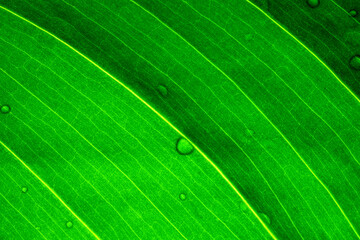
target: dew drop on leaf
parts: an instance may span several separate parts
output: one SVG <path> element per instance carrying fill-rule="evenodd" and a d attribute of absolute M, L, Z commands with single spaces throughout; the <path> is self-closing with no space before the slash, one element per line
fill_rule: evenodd
<path fill-rule="evenodd" d="M 21 188 L 22 193 L 24 193 L 28 192 L 28 188 L 24 186 Z"/>
<path fill-rule="evenodd" d="M 353 17 L 356 17 L 358 14 L 359 13 L 355 10 L 353 9 L 349 11 L 349 15 Z"/>
<path fill-rule="evenodd" d="M 168 93 L 168 92 L 167 88 L 163 85 L 158 85 L 157 90 L 163 97 L 166 97 Z"/>
<path fill-rule="evenodd" d="M 307 0 L 308 7 L 309 5 L 311 8 L 315 8 L 319 6 L 320 4 L 320 0 Z"/>
<path fill-rule="evenodd" d="M 179 196 L 179 199 L 183 201 L 187 199 L 185 198 L 187 198 L 185 193 L 181 193 Z"/>
<path fill-rule="evenodd" d="M 357 70 L 360 70 L 360 56 L 358 55 L 353 56 L 350 60 L 350 67 Z"/>
<path fill-rule="evenodd" d="M 176 149 L 179 154 L 183 155 L 187 155 L 192 153 L 194 149 L 194 148 L 186 139 L 181 137 L 182 138 L 179 138 L 176 145 Z"/>
<path fill-rule="evenodd" d="M 72 228 L 73 227 L 73 223 L 70 221 L 69 220 L 66 224 L 67 229 L 68 228 Z"/>
<path fill-rule="evenodd" d="M 1 113 L 6 114 L 10 112 L 11 110 L 10 106 L 8 105 L 2 105 L 0 109 Z"/>

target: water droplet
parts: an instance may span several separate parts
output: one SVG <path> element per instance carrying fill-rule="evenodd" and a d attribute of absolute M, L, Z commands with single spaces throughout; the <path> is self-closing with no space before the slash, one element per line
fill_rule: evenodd
<path fill-rule="evenodd" d="M 179 138 L 176 145 L 176 149 L 178 153 L 182 155 L 186 155 L 190 154 L 194 151 L 194 147 L 184 138 L 180 137 L 182 138 Z"/>
<path fill-rule="evenodd" d="M 186 200 L 187 197 L 185 193 L 182 193 L 179 195 L 179 199 L 183 201 Z"/>
<path fill-rule="evenodd" d="M 24 193 L 28 192 L 28 188 L 24 186 L 23 186 L 21 190 L 22 190 L 22 193 Z"/>
<path fill-rule="evenodd" d="M 168 93 L 168 92 L 167 88 L 163 85 L 158 85 L 157 89 L 160 94 L 164 97 L 166 97 Z"/>
<path fill-rule="evenodd" d="M 360 70 L 360 56 L 358 55 L 353 56 L 350 60 L 350 67 L 356 70 Z"/>
<path fill-rule="evenodd" d="M 8 105 L 2 105 L 0 109 L 1 113 L 6 114 L 10 112 L 11 110 L 10 106 Z"/>
<path fill-rule="evenodd" d="M 259 213 L 259 217 L 267 224 L 269 225 L 271 223 L 270 219 L 267 215 L 263 213 Z"/>
<path fill-rule="evenodd" d="M 359 13 L 355 10 L 353 9 L 349 11 L 349 15 L 353 17 L 356 17 L 358 14 Z"/>
<path fill-rule="evenodd" d="M 73 227 L 73 223 L 70 221 L 69 220 L 66 224 L 67 229 L 68 228 L 72 228 Z"/>
<path fill-rule="evenodd" d="M 307 0 L 307 5 L 308 3 L 309 7 L 314 8 L 318 7 L 320 4 L 320 0 Z"/>

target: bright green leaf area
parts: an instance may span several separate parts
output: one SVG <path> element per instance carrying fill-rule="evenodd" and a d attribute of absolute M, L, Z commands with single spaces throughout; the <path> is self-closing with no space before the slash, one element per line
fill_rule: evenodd
<path fill-rule="evenodd" d="M 360 98 L 346 85 L 338 71 L 334 72 L 313 49 L 308 48 L 299 38 L 252 2 L 244 0 L 103 0 L 99 1 L 14 0 L 0 2 L 0 169 L 1 173 L 0 196 L 0 239 L 288 239 L 360 239 Z"/>

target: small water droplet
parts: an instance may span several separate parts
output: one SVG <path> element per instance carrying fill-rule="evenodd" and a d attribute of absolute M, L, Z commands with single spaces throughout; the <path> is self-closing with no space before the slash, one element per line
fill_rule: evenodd
<path fill-rule="evenodd" d="M 21 188 L 22 192 L 23 193 L 24 193 L 28 192 L 28 188 L 24 186 Z"/>
<path fill-rule="evenodd" d="M 184 138 L 180 137 L 182 138 L 179 138 L 176 145 L 176 149 L 178 153 L 182 155 L 186 155 L 190 154 L 194 151 L 194 147 Z"/>
<path fill-rule="evenodd" d="M 350 60 L 350 67 L 356 70 L 360 70 L 360 56 L 358 55 L 353 56 Z"/>
<path fill-rule="evenodd" d="M 355 9 L 353 9 L 349 11 L 349 15 L 353 17 L 355 17 L 359 14 L 358 13 Z"/>
<path fill-rule="evenodd" d="M 318 7 L 320 4 L 320 0 L 307 0 L 307 3 L 309 7 L 314 8 Z"/>
<path fill-rule="evenodd" d="M 179 199 L 183 201 L 186 200 L 187 197 L 185 193 L 182 193 L 179 195 Z"/>
<path fill-rule="evenodd" d="M 2 105 L 0 109 L 1 113 L 6 114 L 10 112 L 11 110 L 10 106 L 6 104 L 4 105 Z"/>
<path fill-rule="evenodd" d="M 158 85 L 157 89 L 160 94 L 164 97 L 166 97 L 168 93 L 168 92 L 167 88 L 163 85 Z"/>
<path fill-rule="evenodd" d="M 68 228 L 72 228 L 73 227 L 73 223 L 70 221 L 69 220 L 66 224 L 67 229 Z"/>
<path fill-rule="evenodd" d="M 263 213 L 259 213 L 259 217 L 267 224 L 269 225 L 271 223 L 270 219 L 267 215 Z"/>

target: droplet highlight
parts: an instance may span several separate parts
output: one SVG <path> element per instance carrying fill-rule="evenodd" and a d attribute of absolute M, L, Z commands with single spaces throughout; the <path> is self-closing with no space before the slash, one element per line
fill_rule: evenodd
<path fill-rule="evenodd" d="M 194 148 L 186 139 L 181 137 L 182 138 L 179 138 L 176 145 L 176 149 L 179 154 L 183 155 L 187 155 L 191 154 L 194 150 Z"/>
<path fill-rule="evenodd" d="M 4 114 L 10 113 L 11 109 L 9 105 L 5 104 L 6 105 L 3 105 L 0 107 L 0 111 L 3 115 Z"/>
<path fill-rule="evenodd" d="M 307 0 L 307 3 L 309 7 L 314 8 L 318 7 L 320 4 L 320 0 Z"/>
<path fill-rule="evenodd" d="M 67 229 L 68 228 L 72 228 L 73 227 L 73 223 L 70 221 L 69 220 L 66 224 Z"/>
<path fill-rule="evenodd" d="M 179 195 L 179 199 L 183 201 L 186 200 L 187 197 L 185 193 L 182 193 Z"/>
<path fill-rule="evenodd" d="M 27 193 L 28 192 L 28 188 L 24 186 L 21 188 L 22 193 Z"/>
<path fill-rule="evenodd" d="M 353 17 L 356 17 L 358 14 L 357 10 L 353 9 L 349 11 L 349 15 Z"/>
<path fill-rule="evenodd" d="M 167 87 L 166 87 L 163 85 L 158 85 L 157 90 L 160 94 L 161 95 L 164 97 L 166 97 L 168 95 L 168 91 Z"/>
<path fill-rule="evenodd" d="M 358 55 L 353 56 L 350 60 L 350 67 L 356 70 L 360 70 L 360 56 Z"/>

